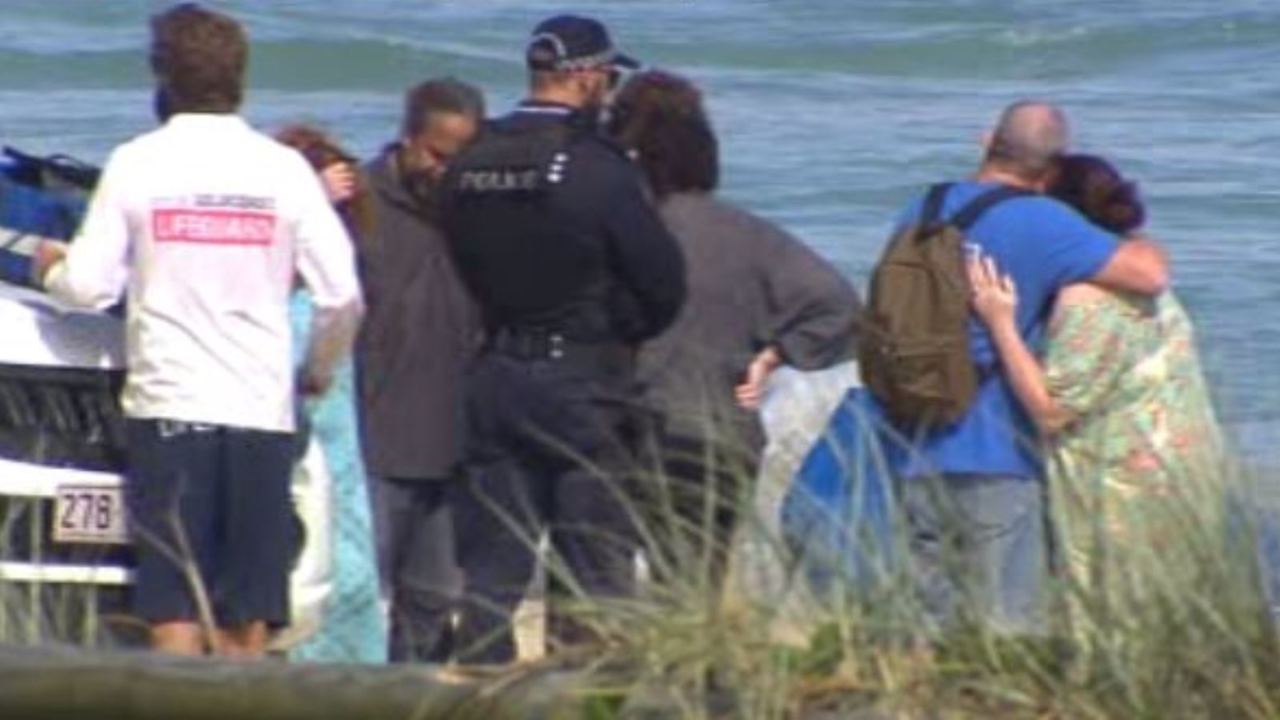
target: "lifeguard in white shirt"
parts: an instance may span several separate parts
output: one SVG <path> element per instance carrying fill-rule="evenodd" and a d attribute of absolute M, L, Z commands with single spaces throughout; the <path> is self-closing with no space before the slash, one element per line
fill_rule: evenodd
<path fill-rule="evenodd" d="M 227 114 L 178 114 L 161 127 L 118 148 L 109 159 L 84 224 L 65 255 L 45 276 L 46 289 L 68 303 L 102 309 L 116 304 L 126 291 L 128 376 L 122 402 L 129 418 L 160 418 L 279 431 L 293 430 L 293 380 L 288 298 L 296 274 L 310 289 L 317 311 L 305 375 L 324 386 L 354 334 L 362 307 L 350 240 L 312 170 L 296 152 L 253 130 L 239 116 Z"/>

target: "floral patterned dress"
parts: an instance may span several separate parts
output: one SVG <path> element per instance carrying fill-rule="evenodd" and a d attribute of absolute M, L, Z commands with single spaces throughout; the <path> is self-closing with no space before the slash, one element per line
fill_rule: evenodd
<path fill-rule="evenodd" d="M 1109 603 L 1137 601 L 1163 579 L 1148 571 L 1169 565 L 1160 560 L 1187 547 L 1184 543 L 1216 536 L 1219 520 L 1213 491 L 1223 470 L 1222 438 L 1200 365 L 1191 320 L 1175 296 L 1168 292 L 1155 299 L 1099 292 L 1080 302 L 1061 302 L 1050 324 L 1045 361 L 1048 389 L 1058 403 L 1078 418 L 1048 442 L 1049 482 L 1069 580 L 1083 587 L 1104 587 Z"/>

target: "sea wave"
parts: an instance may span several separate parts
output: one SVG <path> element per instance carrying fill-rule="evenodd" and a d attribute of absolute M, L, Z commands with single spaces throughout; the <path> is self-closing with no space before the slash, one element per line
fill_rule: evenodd
<path fill-rule="evenodd" d="M 765 38 L 725 33 L 724 39 L 656 48 L 653 55 L 674 59 L 678 63 L 721 70 L 897 78 L 926 83 L 940 79 L 1072 79 L 1106 75 L 1127 67 L 1149 67 L 1170 61 L 1218 53 L 1246 54 L 1261 51 L 1276 57 L 1275 37 L 1280 34 L 1280 11 L 1240 16 L 1205 15 L 1152 20 L 1144 17 L 1117 18 L 1111 13 L 1100 19 L 1073 19 L 1056 21 L 1011 19 L 938 25 L 923 31 L 886 24 L 858 33 L 841 32 L 834 20 L 828 27 L 810 28 L 804 37 Z M 1231 58 L 1223 58 L 1221 66 L 1232 67 Z"/>
<path fill-rule="evenodd" d="M 1199 322 L 1207 359 L 1230 420 L 1266 418 L 1280 405 L 1280 387 L 1268 362 L 1280 352 L 1280 298 L 1273 289 L 1280 266 L 1268 179 L 1276 176 L 1273 67 L 1280 66 L 1280 4 L 1272 0 L 886 0 L 575 0 L 574 9 L 605 19 L 621 46 L 646 61 L 687 73 L 703 86 L 722 142 L 726 197 L 780 221 L 859 281 L 877 256 L 894 213 L 923 183 L 970 172 L 979 154 L 978 138 L 1005 102 L 1030 95 L 1054 98 L 1068 108 L 1081 148 L 1111 156 L 1142 185 L 1151 205 L 1152 231 L 1172 248 L 1178 282 Z M 323 3 L 218 0 L 217 5 L 245 20 L 252 42 L 248 116 L 263 128 L 302 118 L 321 122 L 361 154 L 371 152 L 395 135 L 403 88 L 429 75 L 452 74 L 483 86 L 496 113 L 523 91 L 522 44 L 538 18 L 566 9 L 562 0 L 499 0 L 407 3 L 402 0 L 327 0 Z M 146 64 L 147 17 L 160 3 L 87 0 L 4 0 L 0 61 L 0 142 L 44 152 L 70 152 L 97 161 L 122 140 L 151 126 L 149 71 Z"/>
<path fill-rule="evenodd" d="M 735 3 L 724 0 L 700 3 L 601 3 L 598 7 L 631 49 L 659 64 L 734 72 L 877 76 L 923 80 L 955 78 L 1075 78 L 1109 72 L 1121 66 L 1208 53 L 1275 49 L 1274 38 L 1280 35 L 1280 7 L 1248 2 L 1223 2 L 1208 6 L 1138 0 L 1121 9 L 1104 1 L 1061 5 L 1044 1 L 939 3 L 889 2 L 854 9 L 844 0 L 813 0 L 801 8 L 778 2 Z M 254 39 L 254 78 L 276 87 L 382 87 L 424 68 L 487 74 L 519 64 L 519 47 L 539 7 L 406 5 L 348 0 L 319 7 L 241 4 Z M 1 81 L 8 86 L 31 86 L 41 81 L 88 83 L 136 82 L 146 30 L 136 13 L 94 10 L 84 3 L 60 3 L 58 7 L 81 8 L 82 12 L 61 12 L 28 1 L 24 13 L 6 9 L 10 38 L 0 43 L 0 59 L 17 73 Z"/>
<path fill-rule="evenodd" d="M 257 89 L 301 91 L 376 90 L 398 92 L 411 83 L 430 74 L 464 74 L 481 82 L 500 71 L 510 75 L 515 61 L 460 43 L 434 43 L 430 47 L 394 39 L 356 39 L 318 42 L 306 39 L 281 39 L 254 44 L 250 67 L 250 86 Z M 58 52 L 0 47 L 0 67 L 6 68 L 0 88 L 8 90 L 116 88 L 129 89 L 150 86 L 151 78 L 144 50 L 134 47 L 100 50 L 71 50 Z"/>

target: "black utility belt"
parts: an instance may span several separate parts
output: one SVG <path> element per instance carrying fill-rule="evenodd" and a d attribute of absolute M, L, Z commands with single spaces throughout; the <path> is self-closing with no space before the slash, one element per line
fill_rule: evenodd
<path fill-rule="evenodd" d="M 631 349 L 620 341 L 608 339 L 590 341 L 572 338 L 561 332 L 531 329 L 500 329 L 489 336 L 485 346 L 490 351 L 522 359 L 539 359 L 562 360 L 589 358 L 629 353 Z"/>

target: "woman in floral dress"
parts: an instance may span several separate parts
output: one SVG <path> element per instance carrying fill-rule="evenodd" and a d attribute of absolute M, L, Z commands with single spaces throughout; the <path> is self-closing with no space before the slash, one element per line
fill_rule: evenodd
<path fill-rule="evenodd" d="M 970 260 L 975 312 L 985 321 L 996 344 L 1005 373 L 1043 435 L 1051 500 L 1071 587 L 1095 589 L 1086 597 L 1109 609 L 1113 619 L 1125 615 L 1117 603 L 1140 602 L 1163 584 L 1176 582 L 1174 564 L 1164 561 L 1199 543 L 1220 539 L 1220 500 L 1209 494 L 1223 470 L 1222 438 L 1199 362 L 1191 321 L 1172 291 L 1153 299 L 1121 294 L 1084 283 L 1062 290 L 1049 324 L 1042 364 L 1020 338 L 1014 324 L 1016 289 L 988 257 Z M 1141 227 L 1145 213 L 1134 184 L 1125 181 L 1104 159 L 1075 154 L 1062 160 L 1059 175 L 1047 192 L 1074 207 L 1095 224 L 1129 238 Z"/>

